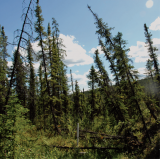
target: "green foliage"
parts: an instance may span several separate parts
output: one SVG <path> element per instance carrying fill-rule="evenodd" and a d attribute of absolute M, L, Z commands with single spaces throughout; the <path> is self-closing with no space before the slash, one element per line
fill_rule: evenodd
<path fill-rule="evenodd" d="M 5 59 L 7 56 L 7 38 L 4 32 L 4 28 L 0 29 L 0 109 L 0 158 L 67 158 L 97 158 L 145 158 L 158 155 L 157 151 L 159 139 L 159 112 L 160 112 L 158 100 L 159 93 L 158 70 L 152 71 L 152 65 L 156 70 L 158 66 L 156 53 L 157 49 L 152 47 L 151 35 L 150 35 L 145 24 L 145 35 L 149 44 L 150 59 L 146 64 L 148 77 L 138 81 L 138 73 L 129 62 L 133 62 L 126 56 L 129 49 L 125 49 L 126 41 L 122 39 L 122 33 L 118 32 L 116 36 L 112 37 L 111 32 L 113 28 L 109 28 L 107 23 L 105 23 L 88 7 L 93 14 L 96 20 L 97 33 L 99 36 L 99 42 L 107 60 L 110 62 L 110 70 L 114 77 L 115 85 L 112 85 L 107 73 L 99 56 L 98 50 L 95 51 L 94 62 L 98 70 L 97 72 L 92 64 L 89 74 L 86 76 L 89 80 L 88 85 L 90 90 L 85 92 L 81 92 L 77 80 L 75 82 L 75 90 L 73 90 L 73 82 L 72 73 L 70 69 L 71 78 L 72 94 L 69 96 L 69 88 L 66 74 L 67 68 L 63 61 L 65 54 L 64 46 L 59 36 L 58 22 L 52 17 L 52 29 L 48 22 L 47 34 L 43 25 L 42 11 L 38 0 L 35 11 L 35 15 L 37 19 L 35 23 L 35 31 L 37 34 L 36 40 L 41 49 L 37 54 L 40 65 L 38 72 L 38 76 L 35 75 L 33 65 L 34 61 L 33 56 L 33 50 L 29 39 L 27 49 L 28 75 L 23 68 L 23 61 L 19 52 L 14 53 L 14 57 L 13 62 L 17 61 L 15 66 L 13 91 L 10 96 L 8 104 L 5 107 L 5 100 L 8 87 L 8 81 L 6 77 L 9 75 Z M 76 136 L 77 134 L 77 122 L 80 126 L 79 147 L 106 147 L 119 148 L 119 150 L 109 149 L 104 150 L 98 149 L 92 150 L 83 150 L 86 154 L 80 154 L 81 149 L 67 149 L 53 148 L 53 146 L 67 146 L 76 148 L 77 144 Z"/>
<path fill-rule="evenodd" d="M 8 55 L 7 50 L 7 36 L 6 36 L 4 31 L 4 27 L 1 28 L 1 24 L 0 27 L 0 113 L 4 113 L 5 99 L 5 97 L 7 93 L 8 80 L 7 77 L 8 69 L 7 64 L 7 60 L 6 58 L 10 56 Z"/>
<path fill-rule="evenodd" d="M 28 104 L 30 112 L 30 119 L 34 125 L 35 113 L 35 106 L 36 108 L 35 103 L 36 103 L 35 100 L 36 102 L 35 89 L 35 76 L 33 64 L 33 50 L 29 39 L 28 41 L 28 45 L 27 49 L 28 57 L 27 56 L 30 70 L 29 81 L 29 91 Z"/>
<path fill-rule="evenodd" d="M 1 134 L 0 141 L 1 145 L 0 147 L 1 151 L 0 156 L 3 159 L 6 153 L 8 155 L 6 157 L 14 158 L 16 150 L 16 148 L 19 142 L 19 139 L 16 137 L 22 137 L 22 132 L 26 131 L 26 130 L 31 128 L 31 126 L 29 126 L 29 120 L 25 119 L 25 118 L 24 114 L 28 112 L 28 109 L 23 107 L 19 102 L 16 96 L 11 96 L 7 106 L 6 107 L 6 114 L 0 114 L 0 128 L 1 126 L 0 133 Z"/>
<path fill-rule="evenodd" d="M 151 60 L 150 61 L 154 66 L 155 72 L 155 76 L 156 76 L 159 83 L 160 83 L 160 74 L 158 66 L 159 66 L 159 65 L 156 53 L 154 52 L 159 50 L 157 48 L 152 46 L 153 42 L 151 39 L 152 34 L 148 32 L 148 28 L 146 24 L 144 24 L 145 35 L 146 39 L 146 44 L 148 44 L 148 49 L 149 55 Z"/>

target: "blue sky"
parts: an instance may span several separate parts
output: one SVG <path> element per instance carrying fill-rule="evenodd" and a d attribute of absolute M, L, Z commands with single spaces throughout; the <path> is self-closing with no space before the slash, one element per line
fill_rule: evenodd
<path fill-rule="evenodd" d="M 51 0 L 43 1 L 45 0 L 40 0 L 40 5 L 42 9 L 42 13 L 44 20 L 44 26 L 46 30 L 48 22 L 52 23 L 52 17 L 54 17 L 59 25 L 60 36 L 63 40 L 63 44 L 67 47 L 65 48 L 67 56 L 63 62 L 68 66 L 67 70 L 68 81 L 70 81 L 70 69 L 72 70 L 73 80 L 77 80 L 82 91 L 83 87 L 85 91 L 89 89 L 87 83 L 88 80 L 86 76 L 89 72 L 91 65 L 95 66 L 93 58 L 94 53 L 95 49 L 99 49 L 100 53 L 100 57 L 103 62 L 106 69 L 109 75 L 110 79 L 113 79 L 109 67 L 109 63 L 105 60 L 104 55 L 100 48 L 98 44 L 98 35 L 94 33 L 96 32 L 95 20 L 92 14 L 87 7 L 87 3 L 93 11 L 93 12 L 97 13 L 99 18 L 102 18 L 104 22 L 108 23 L 108 27 L 116 27 L 111 32 L 114 37 L 118 32 L 122 32 L 124 41 L 125 39 L 128 43 L 125 48 L 130 48 L 128 55 L 132 56 L 133 64 L 135 68 L 139 71 L 139 75 L 141 75 L 141 78 L 144 77 L 146 61 L 149 58 L 147 49 L 145 46 L 146 39 L 144 33 L 144 22 L 149 27 L 149 31 L 152 34 L 153 46 L 157 47 L 160 50 L 160 0 Z M 8 42 L 13 42 L 14 34 L 13 34 L 16 29 L 21 29 L 23 21 L 21 18 L 22 12 L 22 8 L 28 6 L 30 0 L 25 0 L 25 4 L 22 5 L 22 0 L 5 0 L 1 2 L 0 9 L 0 25 L 4 26 L 5 32 L 8 37 Z M 8 46 L 8 52 L 12 57 L 13 46 Z M 37 42 L 33 43 L 33 48 L 38 52 Z M 160 51 L 157 50 L 158 59 L 160 64 Z M 11 58 L 8 58 L 8 65 L 11 66 Z M 35 63 L 35 69 L 37 70 L 39 63 Z M 33 16 L 33 21 L 37 20 Z M 36 37 L 36 33 L 34 33 L 34 37 Z"/>

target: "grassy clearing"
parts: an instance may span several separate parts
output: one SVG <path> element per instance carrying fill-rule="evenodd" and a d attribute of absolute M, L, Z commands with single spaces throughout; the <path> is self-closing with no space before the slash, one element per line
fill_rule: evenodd
<path fill-rule="evenodd" d="M 63 136 L 53 136 L 50 138 L 46 137 L 48 134 L 48 132 L 44 132 L 43 130 L 39 131 L 34 130 L 30 131 L 29 131 L 16 136 L 16 142 L 18 143 L 16 147 L 15 148 L 15 159 L 63 159 L 61 158 L 70 159 L 97 159 L 107 159 L 107 153 L 112 151 L 108 150 L 107 151 L 95 150 L 88 150 L 82 149 L 84 150 L 76 149 L 66 149 L 52 148 L 51 145 L 74 147 L 78 146 L 77 145 L 77 141 L 75 136 L 74 136 L 63 134 Z M 89 146 L 89 147 L 93 145 L 91 141 L 86 141 L 86 139 L 80 139 L 79 146 L 81 147 L 85 146 Z M 114 155 L 114 152 L 112 152 L 115 157 L 115 158 L 122 159 L 128 159 L 123 155 Z M 7 152 L 9 153 L 6 153 L 6 158 L 8 158 L 11 152 Z M 86 154 L 82 154 L 79 152 L 86 152 Z M 94 146 L 100 146 L 98 143 Z"/>

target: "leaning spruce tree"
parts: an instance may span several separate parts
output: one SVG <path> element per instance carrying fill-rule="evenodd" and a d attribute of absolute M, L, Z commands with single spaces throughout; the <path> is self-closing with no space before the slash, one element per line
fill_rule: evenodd
<path fill-rule="evenodd" d="M 155 52 L 159 50 L 157 48 L 152 46 L 153 42 L 151 39 L 152 34 L 148 32 L 148 28 L 146 24 L 144 24 L 145 35 L 146 39 L 146 44 L 148 44 L 148 50 L 150 58 L 153 63 L 154 66 L 156 79 L 157 79 L 160 84 L 160 74 L 158 66 L 159 66 L 159 65 L 156 53 Z"/>
<path fill-rule="evenodd" d="M 144 32 L 146 39 L 146 44 L 148 44 L 148 50 L 151 62 L 153 63 L 155 73 L 154 74 L 156 81 L 157 83 L 158 81 L 158 93 L 156 93 L 156 99 L 157 97 L 159 108 L 160 106 L 160 99 L 159 95 L 160 91 L 160 71 L 158 65 L 159 67 L 159 65 L 156 53 L 155 52 L 159 50 L 155 47 L 153 47 L 153 42 L 151 38 L 152 34 L 148 32 L 148 28 L 146 24 L 144 24 L 144 28 L 145 32 Z"/>
<path fill-rule="evenodd" d="M 111 119 L 112 124 L 114 125 L 115 121 L 112 119 L 114 118 L 118 124 L 119 119 L 121 121 L 125 121 L 124 119 L 124 115 L 123 115 L 119 105 L 116 104 L 119 102 L 116 102 L 121 100 L 114 100 L 117 98 L 115 93 L 114 92 L 113 90 L 112 92 L 112 86 L 111 88 L 109 81 L 110 83 L 110 80 L 106 71 L 104 68 L 102 61 L 100 59 L 98 54 L 99 54 L 98 50 L 96 50 L 95 53 L 94 62 L 95 60 L 96 66 L 99 69 L 100 75 L 99 79 L 103 79 L 101 80 L 99 80 L 99 85 L 101 89 L 100 89 L 102 93 L 103 95 L 104 93 L 105 102 L 106 106 L 103 108 L 104 112 L 104 118 L 106 118 L 106 108 L 109 110 L 107 110 L 110 116 L 112 116 Z"/>
<path fill-rule="evenodd" d="M 124 101 L 123 103 L 123 99 L 121 99 L 119 95 L 121 95 L 121 89 L 119 83 L 118 71 L 115 64 L 114 65 L 113 54 L 111 57 L 111 53 L 113 53 L 119 51 L 123 56 L 123 52 L 125 52 L 120 43 L 119 44 L 116 42 L 117 44 L 114 43 L 110 31 L 113 28 L 108 28 L 107 24 L 103 23 L 101 18 L 100 20 L 97 15 L 91 10 L 90 6 L 88 6 L 89 10 L 91 11 L 94 16 L 96 20 L 96 23 L 95 23 L 98 30 L 95 32 L 99 35 L 99 40 L 102 50 L 105 54 L 107 60 L 109 60 L 110 64 L 111 70 L 114 73 L 116 82 L 117 90 L 117 95 L 114 95 L 113 98 L 116 103 L 116 107 L 112 110 L 116 110 L 118 108 L 120 110 L 126 107 Z M 135 105 L 134 108 L 140 116 L 144 127 L 144 131 L 143 131 L 145 135 L 149 140 L 150 145 L 151 143 L 151 139 L 146 125 L 144 115 L 143 117 L 142 111 L 140 105 L 140 103 L 139 96 L 143 94 L 142 93 L 135 89 L 139 89 L 139 90 L 141 89 L 133 86 L 136 84 L 136 83 L 130 70 L 127 65 L 129 65 L 124 61 L 122 64 L 125 69 L 126 78 L 129 88 L 131 95 L 130 101 L 134 101 L 132 103 L 132 105 Z M 135 123 L 134 119 L 129 120 L 129 123 L 128 120 L 130 118 L 126 117 L 121 121 L 125 121 L 126 119 L 126 122 L 123 122 L 121 127 L 120 129 L 120 133 L 123 129 L 124 130 L 125 136 L 132 136 L 134 137 L 131 131 L 132 128 L 131 123 Z M 129 146 L 129 151 L 127 152 L 133 152 L 131 146 Z M 105 39 L 105 43 L 104 45 L 102 41 L 100 38 L 104 38 Z M 127 109 L 125 109 L 125 114 L 127 114 Z M 129 143 L 129 140 L 127 139 L 128 140 L 127 143 Z M 117 113 L 119 112 L 121 111 L 117 111 Z M 122 115 L 118 116 L 121 117 L 121 116 Z"/>

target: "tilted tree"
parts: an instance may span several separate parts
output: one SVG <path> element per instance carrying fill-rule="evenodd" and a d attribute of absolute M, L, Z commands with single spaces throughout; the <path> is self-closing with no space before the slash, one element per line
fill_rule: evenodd
<path fill-rule="evenodd" d="M 117 32 L 119 33 L 113 38 L 114 45 L 115 43 L 114 49 L 115 51 L 115 56 L 118 56 L 119 54 L 120 60 L 120 61 L 117 66 L 119 65 L 120 67 L 119 74 L 122 78 L 123 79 L 121 83 L 122 83 L 121 87 L 125 86 L 125 88 L 127 88 L 127 84 L 128 86 L 128 90 L 126 99 L 128 100 L 129 104 L 127 104 L 127 106 L 129 109 L 128 111 L 134 113 L 133 118 L 131 114 L 130 113 L 130 117 L 135 119 L 135 115 L 137 114 L 137 117 L 139 113 L 144 126 L 145 132 L 148 138 L 150 143 L 151 143 L 151 141 L 146 125 L 142 111 L 139 103 L 143 100 L 142 97 L 143 95 L 144 97 L 144 92 L 141 91 L 141 87 L 140 86 L 137 82 L 136 79 L 138 78 L 136 74 L 137 74 L 137 71 L 132 71 L 132 68 L 135 68 L 130 64 L 129 63 L 129 59 L 126 54 L 127 51 L 129 51 L 129 49 L 125 49 L 125 45 L 126 43 L 122 38 L 122 33 Z M 139 119 L 134 120 L 137 122 Z M 122 89 L 125 90 L 127 90 L 126 89 Z M 116 55 L 117 54 L 118 52 L 118 55 Z M 119 59 L 118 57 L 117 59 Z M 132 104 L 132 108 L 131 106 Z"/>
<path fill-rule="evenodd" d="M 122 113 L 119 105 L 117 105 L 118 101 L 114 102 L 117 97 L 116 96 L 114 92 L 111 87 L 113 87 L 110 84 L 110 79 L 109 79 L 107 71 L 105 70 L 102 62 L 99 57 L 99 53 L 97 49 L 95 52 L 94 61 L 96 65 L 96 66 L 99 70 L 100 74 L 99 81 L 99 85 L 101 89 L 99 90 L 104 94 L 105 100 L 105 104 L 103 108 L 104 116 L 105 119 L 106 117 L 106 108 L 108 109 L 109 115 L 113 116 L 112 115 L 112 113 L 114 117 L 117 122 L 117 124 L 119 120 L 124 121 L 124 117 Z"/>
<path fill-rule="evenodd" d="M 27 32 L 25 31 L 25 27 L 28 23 L 29 26 L 31 26 L 31 20 L 29 18 L 29 13 L 31 9 L 31 5 L 33 0 L 30 0 L 29 5 L 27 9 L 27 10 L 26 14 L 24 14 L 25 16 L 24 21 L 22 27 L 20 36 L 17 36 L 17 38 L 19 38 L 16 51 L 15 50 L 14 62 L 13 67 L 11 73 L 9 86 L 6 97 L 5 105 L 7 105 L 9 99 L 10 91 L 12 87 L 14 74 L 15 74 L 15 70 L 17 62 L 18 56 L 20 55 L 17 55 L 21 53 L 20 52 L 21 43 L 25 41 L 25 42 L 28 40 L 23 37 L 24 35 L 25 34 L 30 37 L 32 36 Z"/>
<path fill-rule="evenodd" d="M 159 50 L 151 44 L 153 44 L 153 42 L 151 38 L 152 34 L 148 32 L 148 28 L 146 24 L 144 24 L 145 35 L 146 39 L 146 44 L 147 44 L 149 45 L 145 47 L 148 47 L 149 57 L 150 55 L 151 62 L 153 62 L 154 67 L 155 71 L 155 75 L 159 83 L 160 83 L 160 71 L 158 67 L 159 65 L 156 53 L 155 52 Z"/>
<path fill-rule="evenodd" d="M 154 76 L 153 71 L 154 73 L 153 67 L 152 69 L 153 65 L 153 61 L 152 61 L 149 59 L 148 58 L 146 65 L 146 73 L 143 73 L 147 75 L 146 79 L 147 77 L 148 79 L 148 84 L 145 88 L 145 91 L 148 97 L 149 95 L 151 97 L 154 93 L 154 96 L 156 92 L 157 94 L 158 89 L 156 88 L 156 84 L 154 80 L 155 79 Z"/>
<path fill-rule="evenodd" d="M 160 71 L 158 67 L 159 65 L 156 52 L 157 51 L 159 50 L 155 47 L 153 47 L 153 42 L 151 38 L 152 34 L 148 32 L 148 28 L 146 24 L 144 24 L 144 28 L 145 32 L 144 32 L 146 39 L 146 44 L 149 44 L 145 47 L 148 47 L 148 50 L 151 62 L 153 63 L 155 73 L 154 73 L 156 80 L 157 82 L 158 80 L 158 93 L 156 95 L 157 100 L 158 98 L 158 103 L 157 103 L 159 106 L 160 108 L 160 99 L 159 95 L 160 91 Z"/>
<path fill-rule="evenodd" d="M 96 20 L 97 29 L 99 29 L 96 32 L 100 37 L 105 39 L 105 46 L 103 43 L 101 39 L 99 37 L 99 41 L 102 48 L 102 52 L 103 50 L 105 53 L 106 58 L 110 61 L 111 65 L 111 69 L 116 77 L 116 84 L 118 87 L 117 91 L 121 94 L 120 91 L 119 85 L 119 81 L 117 73 L 115 66 L 113 62 L 113 58 L 110 57 L 110 55 L 117 47 L 112 40 L 113 39 L 111 35 L 110 30 L 113 28 L 108 28 L 107 24 L 103 23 L 101 18 L 100 20 L 97 15 L 92 11 L 90 6 L 88 6 L 89 10 L 91 11 L 94 16 Z M 147 129 L 146 124 L 144 120 L 140 106 L 137 99 L 136 98 L 137 94 L 135 94 L 135 91 L 130 79 L 129 80 L 129 75 L 130 77 L 131 73 L 128 69 L 127 71 L 127 78 L 130 88 L 135 105 L 137 108 L 141 117 L 144 127 L 145 130 L 150 143 L 151 143 L 151 140 Z M 125 51 L 121 48 L 123 47 L 119 47 L 117 51 L 119 50 L 123 52 Z M 117 100 L 119 107 L 120 105 L 120 101 L 123 101 L 121 100 Z M 122 104 L 124 103 L 122 102 L 121 102 Z M 126 68 L 127 70 L 127 67 Z"/>

